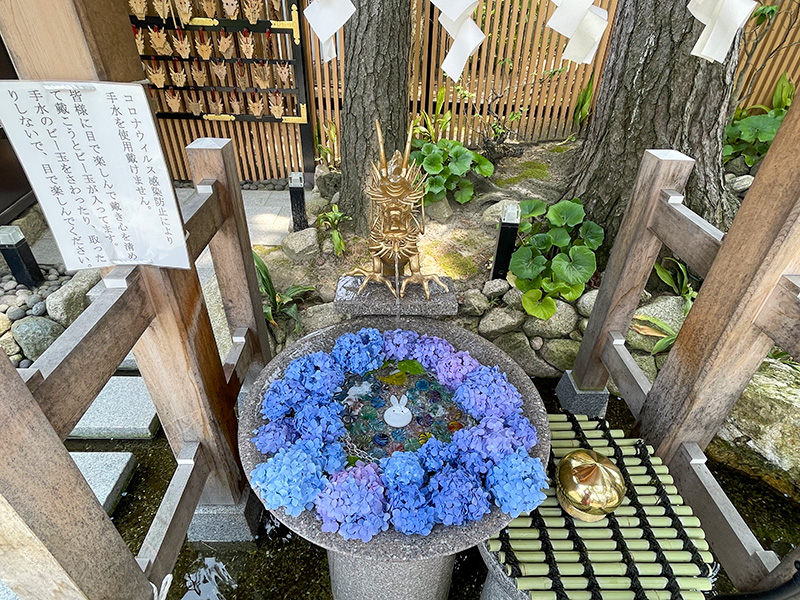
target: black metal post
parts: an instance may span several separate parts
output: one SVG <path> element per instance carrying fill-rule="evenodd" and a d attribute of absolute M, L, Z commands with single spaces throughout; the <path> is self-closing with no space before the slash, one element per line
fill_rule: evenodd
<path fill-rule="evenodd" d="M 292 230 L 296 232 L 308 228 L 308 224 L 305 205 L 304 173 L 292 172 L 289 177 L 289 186 L 292 214 Z"/>
<path fill-rule="evenodd" d="M 34 287 L 43 281 L 44 277 L 32 252 L 19 227 L 13 226 L 1 226 L 0 231 L 0 250 L 10 269 L 16 281 L 29 287 Z"/>
<path fill-rule="evenodd" d="M 505 279 L 508 273 L 511 256 L 515 249 L 517 234 L 521 215 L 519 205 L 515 203 L 506 206 L 501 215 L 500 224 L 496 247 L 493 262 L 492 271 L 490 279 Z"/>
<path fill-rule="evenodd" d="M 310 190 L 314 186 L 315 156 L 316 151 L 312 126 L 309 120 L 312 114 L 309 95 L 305 61 L 306 57 L 304 49 L 306 41 L 302 24 L 303 14 L 299 9 L 299 18 L 301 22 L 300 31 L 300 43 L 298 47 L 293 49 L 293 53 L 295 72 L 295 84 L 298 90 L 298 103 L 306 105 L 307 115 L 307 122 L 299 125 L 303 164 L 303 170 L 306 182 Z"/>

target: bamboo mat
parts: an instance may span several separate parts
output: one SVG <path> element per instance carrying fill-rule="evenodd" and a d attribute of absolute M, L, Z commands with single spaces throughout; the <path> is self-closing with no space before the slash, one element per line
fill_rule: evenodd
<path fill-rule="evenodd" d="M 557 501 L 554 486 L 547 490 L 547 498 L 535 512 L 515 518 L 508 527 L 488 542 L 489 549 L 519 590 L 529 593 L 531 600 L 701 600 L 711 589 L 715 566 L 699 520 L 683 502 L 665 465 L 640 439 L 625 438 L 621 430 L 609 429 L 606 422 L 577 415 L 551 414 L 548 418 L 553 438 L 548 471 L 552 483 L 555 467 L 561 458 L 576 448 L 590 448 L 607 456 L 619 466 L 627 484 L 627 495 L 622 505 L 609 517 L 593 524 L 575 520 L 562 510 Z"/>

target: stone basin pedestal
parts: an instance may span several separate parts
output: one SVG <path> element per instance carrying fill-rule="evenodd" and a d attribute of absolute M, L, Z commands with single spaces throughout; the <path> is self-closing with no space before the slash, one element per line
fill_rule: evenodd
<path fill-rule="evenodd" d="M 456 554 L 483 542 L 507 526 L 511 518 L 494 505 L 491 512 L 480 520 L 461 526 L 436 525 L 428 536 L 404 535 L 391 528 L 377 535 L 367 543 L 356 540 L 345 540 L 337 533 L 324 533 L 315 515 L 307 511 L 296 517 L 289 516 L 282 510 L 271 511 L 273 515 L 295 533 L 327 550 L 334 600 L 446 600 Z M 523 396 L 523 411 L 538 431 L 539 443 L 532 451 L 547 465 L 550 437 L 546 412 L 539 395 L 531 380 L 511 358 L 485 339 L 449 323 L 419 317 L 374 317 L 352 319 L 307 335 L 276 356 L 263 370 L 244 403 L 240 414 L 239 445 L 243 466 L 248 478 L 253 469 L 267 458 L 250 442 L 253 431 L 264 423 L 260 412 L 264 389 L 271 381 L 281 378 L 287 365 L 298 357 L 319 351 L 331 351 L 336 339 L 343 334 L 367 327 L 383 330 L 401 328 L 446 339 L 458 350 L 466 350 L 483 365 L 499 367 Z"/>

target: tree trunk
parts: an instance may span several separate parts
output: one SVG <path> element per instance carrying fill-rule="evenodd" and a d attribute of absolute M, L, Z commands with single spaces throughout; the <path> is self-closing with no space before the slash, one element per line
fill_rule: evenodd
<path fill-rule="evenodd" d="M 722 155 L 724 133 L 739 54 L 739 38 L 725 64 L 711 63 L 689 54 L 704 26 L 690 14 L 684 1 L 666 0 L 620 0 L 617 11 L 608 55 L 589 132 L 577 162 L 569 197 L 580 197 L 584 202 L 588 215 L 606 229 L 605 255 L 609 252 L 621 222 L 643 152 L 647 149 L 676 149 L 695 159 L 696 164 L 686 190 L 686 205 L 720 229 L 728 228 L 738 207 L 737 199 L 724 189 Z"/>
<path fill-rule="evenodd" d="M 409 106 L 408 76 L 411 27 L 410 7 L 408 1 L 372 0 L 353 0 L 357 10 L 344 27 L 345 51 L 344 91 L 341 119 L 341 158 L 342 182 L 339 202 L 343 211 L 353 217 L 356 231 L 361 234 L 367 233 L 369 208 L 368 199 L 364 193 L 371 162 L 378 160 L 378 148 L 375 127 L 375 118 L 380 120 L 385 142 L 387 158 L 397 149 L 403 150 L 407 133 Z"/>

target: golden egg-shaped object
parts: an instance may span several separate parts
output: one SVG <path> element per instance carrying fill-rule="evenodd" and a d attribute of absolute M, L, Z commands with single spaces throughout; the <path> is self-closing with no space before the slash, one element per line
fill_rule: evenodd
<path fill-rule="evenodd" d="M 602 454 L 586 449 L 578 449 L 564 456 L 558 464 L 556 476 L 556 493 L 559 503 L 566 512 L 577 519 L 589 522 L 599 521 L 618 507 L 625 497 L 626 487 L 623 476 L 614 463 Z"/>

